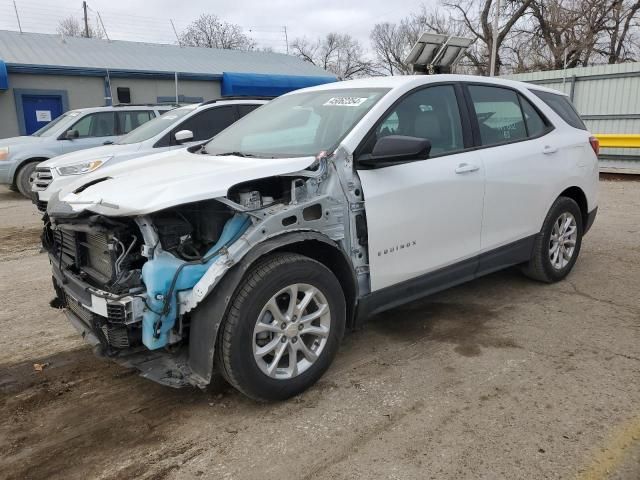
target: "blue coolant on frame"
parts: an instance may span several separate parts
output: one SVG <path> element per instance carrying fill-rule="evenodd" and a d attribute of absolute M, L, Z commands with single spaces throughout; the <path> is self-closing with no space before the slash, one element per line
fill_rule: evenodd
<path fill-rule="evenodd" d="M 142 270 L 142 278 L 147 290 L 147 306 L 143 314 L 142 329 L 142 340 L 144 345 L 151 350 L 161 348 L 168 344 L 168 333 L 174 325 L 177 317 L 177 292 L 192 289 L 216 260 L 220 257 L 219 250 L 232 244 L 247 230 L 251 223 L 250 218 L 243 214 L 236 214 L 226 222 L 221 235 L 215 245 L 211 247 L 203 257 L 204 263 L 188 262 L 178 258 L 167 252 L 162 251 L 144 264 Z M 168 305 L 165 302 L 175 276 L 180 268 Z"/>

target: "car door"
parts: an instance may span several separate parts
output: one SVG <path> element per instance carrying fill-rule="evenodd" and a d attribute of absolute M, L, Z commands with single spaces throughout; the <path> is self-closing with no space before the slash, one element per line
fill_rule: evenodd
<path fill-rule="evenodd" d="M 72 139 L 63 139 L 63 152 L 69 152 L 89 148 L 102 145 L 108 141 L 113 141 L 117 138 L 115 113 L 112 110 L 107 112 L 100 112 L 90 113 L 77 120 L 69 129 L 77 132 L 78 136 Z"/>
<path fill-rule="evenodd" d="M 477 121 L 476 126 L 482 148 L 478 150 L 483 160 L 486 181 L 481 242 L 483 252 L 512 245 L 535 234 L 539 231 L 555 187 L 554 177 L 558 177 L 562 168 L 561 161 L 557 153 L 557 141 L 553 128 L 546 118 L 518 91 L 500 86 L 468 84 L 468 91 L 473 110 L 472 119 Z"/>
<path fill-rule="evenodd" d="M 471 278 L 475 269 L 474 258 L 480 250 L 480 243 L 484 182 L 484 171 L 479 154 L 473 150 L 469 122 L 460 87 L 453 84 L 441 84 L 422 88 L 405 96 L 389 110 L 369 135 L 357 155 L 365 155 L 371 151 L 376 140 L 386 135 L 400 135 L 427 138 L 432 146 L 429 158 L 385 167 L 364 169 L 357 165 L 365 200 L 371 282 L 372 291 L 377 290 L 451 266 L 452 275 Z"/>

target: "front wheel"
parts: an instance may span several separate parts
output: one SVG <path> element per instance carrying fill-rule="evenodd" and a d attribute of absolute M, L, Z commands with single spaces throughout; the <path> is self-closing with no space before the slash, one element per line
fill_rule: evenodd
<path fill-rule="evenodd" d="M 22 195 L 28 198 L 32 198 L 32 192 L 31 187 L 36 167 L 38 164 L 38 162 L 29 162 L 21 167 L 16 176 L 16 184 L 17 188 Z"/>
<path fill-rule="evenodd" d="M 531 259 L 523 268 L 523 273 L 533 279 L 547 283 L 556 282 L 566 277 L 574 266 L 580 251 L 583 232 L 582 216 L 579 206 L 573 199 L 566 197 L 559 197 L 552 206 L 535 241 Z"/>
<path fill-rule="evenodd" d="M 315 383 L 327 369 L 335 356 L 345 329 L 346 307 L 344 295 L 339 282 L 330 270 L 322 264 L 310 258 L 296 254 L 283 253 L 273 255 L 265 259 L 248 272 L 234 298 L 220 331 L 217 352 L 218 364 L 223 375 L 229 383 L 248 396 L 258 400 L 282 400 L 300 393 Z"/>

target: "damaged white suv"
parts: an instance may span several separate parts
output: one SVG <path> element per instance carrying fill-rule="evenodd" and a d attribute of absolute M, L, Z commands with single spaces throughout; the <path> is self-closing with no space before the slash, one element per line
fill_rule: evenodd
<path fill-rule="evenodd" d="M 521 265 L 527 275 L 549 283 L 566 277 L 579 255 L 582 237 L 593 223 L 597 208 L 597 141 L 591 137 L 565 95 L 538 86 L 478 77 L 440 75 L 365 79 L 325 85 L 289 93 L 251 113 L 198 149 L 171 151 L 102 169 L 67 187 L 49 201 L 44 241 L 50 257 L 56 294 L 72 323 L 100 353 L 140 370 L 146 377 L 170 386 L 208 385 L 216 368 L 237 389 L 256 399 L 283 399 L 299 393 L 317 381 L 333 360 L 345 328 L 354 328 L 369 315 L 511 265 Z"/>

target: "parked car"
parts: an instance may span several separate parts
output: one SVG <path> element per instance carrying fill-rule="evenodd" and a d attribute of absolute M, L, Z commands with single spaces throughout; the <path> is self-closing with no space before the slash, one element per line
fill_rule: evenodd
<path fill-rule="evenodd" d="M 566 278 L 577 260 L 583 236 L 595 220 L 598 202 L 597 140 L 591 136 L 564 94 L 535 85 L 484 77 L 437 75 L 363 79 L 319 86 L 286 94 L 251 113 L 198 149 L 183 149 L 146 157 L 90 174 L 51 197 L 48 208 L 49 222 L 43 237 L 50 257 L 57 296 L 71 322 L 98 351 L 123 364 L 141 369 L 145 377 L 173 386 L 208 384 L 216 367 L 235 388 L 258 400 L 283 399 L 300 393 L 317 381 L 333 361 L 345 328 L 353 328 L 370 315 L 512 265 L 520 265 L 529 278 L 552 283 Z"/>
<path fill-rule="evenodd" d="M 0 139 L 0 184 L 4 184 L 16 189 L 25 196 L 31 197 L 31 187 L 32 175 L 36 167 L 40 162 L 65 153 L 94 147 L 114 140 L 119 136 L 125 134 L 174 107 L 170 105 L 149 106 L 145 105 L 119 105 L 78 109 L 69 111 L 56 118 L 31 135 Z"/>
<path fill-rule="evenodd" d="M 187 146 L 209 139 L 254 109 L 265 103 L 267 100 L 249 99 L 226 100 L 222 99 L 177 108 L 140 126 L 112 144 L 62 155 L 41 163 L 36 168 L 32 188 L 37 207 L 43 212 L 51 195 L 65 186 L 77 180 L 78 176 L 87 174 L 107 165 L 112 165 L 150 154 Z"/>

